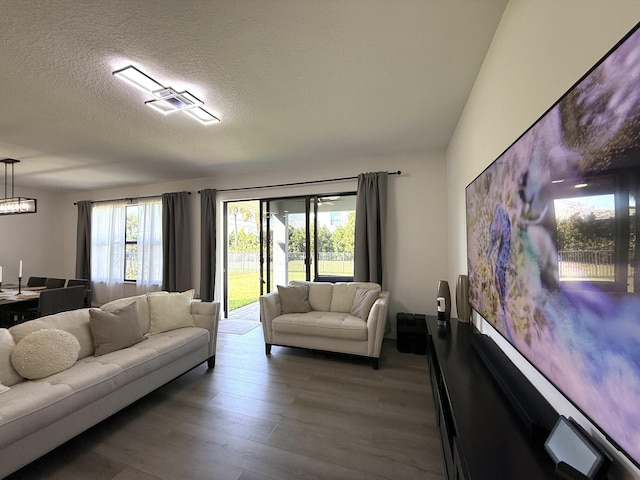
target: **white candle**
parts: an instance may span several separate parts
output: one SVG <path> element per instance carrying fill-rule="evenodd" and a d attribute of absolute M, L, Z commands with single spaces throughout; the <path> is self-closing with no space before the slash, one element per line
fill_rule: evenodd
<path fill-rule="evenodd" d="M 21 278 L 22 278 L 22 270 L 23 264 L 22 260 L 20 260 L 19 265 L 19 272 L 18 277 Z"/>
<path fill-rule="evenodd" d="M 0 283 L 2 283 L 2 268 L 0 265 Z"/>

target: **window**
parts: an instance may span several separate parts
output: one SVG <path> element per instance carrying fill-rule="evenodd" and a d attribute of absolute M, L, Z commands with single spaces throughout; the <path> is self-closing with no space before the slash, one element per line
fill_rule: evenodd
<path fill-rule="evenodd" d="M 125 296 L 124 287 L 125 282 L 135 282 L 139 294 L 159 289 L 162 283 L 162 205 L 160 197 L 141 200 L 135 205 L 127 204 L 123 201 L 95 204 L 92 210 L 91 267 L 96 301 L 102 303 Z"/>
<path fill-rule="evenodd" d="M 138 269 L 137 261 L 138 241 L 138 205 L 128 205 L 126 209 L 125 238 L 125 258 L 124 280 L 127 281 L 136 281 Z"/>

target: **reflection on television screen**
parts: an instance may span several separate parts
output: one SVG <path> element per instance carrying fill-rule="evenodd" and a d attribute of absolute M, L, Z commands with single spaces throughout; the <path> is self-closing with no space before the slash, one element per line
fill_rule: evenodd
<path fill-rule="evenodd" d="M 468 267 L 471 305 L 610 438 L 636 465 L 640 466 L 640 409 L 636 406 L 640 395 L 640 268 L 636 268 L 640 253 L 636 235 L 640 222 L 636 214 L 635 201 L 640 192 L 640 32 L 636 28 L 466 188 Z"/>

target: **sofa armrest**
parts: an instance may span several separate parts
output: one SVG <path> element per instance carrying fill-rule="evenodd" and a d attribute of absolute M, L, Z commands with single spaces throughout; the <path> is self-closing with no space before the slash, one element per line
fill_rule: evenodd
<path fill-rule="evenodd" d="M 373 305 L 367 318 L 368 342 L 368 357 L 380 358 L 381 347 L 384 335 L 388 313 L 389 298 L 390 298 L 389 292 L 383 291 Z"/>
<path fill-rule="evenodd" d="M 216 346 L 219 320 L 220 318 L 220 302 L 205 302 L 198 300 L 193 300 L 191 304 L 191 312 L 195 326 L 207 329 L 210 333 L 209 352 L 209 358 L 214 357 L 216 352 Z"/>
<path fill-rule="evenodd" d="M 265 342 L 269 344 L 272 343 L 272 320 L 280 315 L 281 315 L 281 306 L 279 294 L 277 292 L 273 292 L 260 296 L 259 300 L 260 306 L 260 319 L 262 324 Z"/>

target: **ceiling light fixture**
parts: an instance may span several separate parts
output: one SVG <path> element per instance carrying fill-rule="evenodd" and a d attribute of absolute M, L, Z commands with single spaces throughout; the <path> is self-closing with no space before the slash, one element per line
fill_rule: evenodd
<path fill-rule="evenodd" d="M 171 113 L 189 109 L 205 104 L 187 91 L 181 92 L 177 92 L 170 87 L 154 93 L 159 98 L 145 102 L 146 105 L 166 115 Z"/>
<path fill-rule="evenodd" d="M 171 87 L 166 87 L 132 65 L 115 71 L 114 70 L 113 75 L 149 94 L 153 95 L 155 98 L 144 103 L 144 104 L 165 115 L 181 111 L 188 113 L 194 118 L 198 120 L 205 125 L 220 122 L 220 119 L 203 109 L 204 102 L 199 99 L 187 91 L 179 92 Z"/>
<path fill-rule="evenodd" d="M 159 83 L 133 66 L 129 66 L 122 69 L 114 71 L 113 75 L 122 80 L 136 87 L 145 92 L 150 93 L 163 89 L 164 87 Z"/>
<path fill-rule="evenodd" d="M 7 158 L 7 159 L 0 160 L 0 162 L 4 163 L 4 191 L 5 189 L 4 199 L 0 199 L 0 215 L 10 215 L 17 214 L 36 213 L 37 209 L 37 200 L 32 198 L 14 197 L 14 167 L 15 163 L 19 163 L 19 160 L 11 159 Z M 7 197 L 7 192 L 8 180 L 7 169 L 8 165 L 11 165 L 11 197 Z"/>
<path fill-rule="evenodd" d="M 200 107 L 197 107 L 184 111 L 202 123 L 206 125 L 220 122 L 220 119 L 219 119 L 207 111 Z"/>

